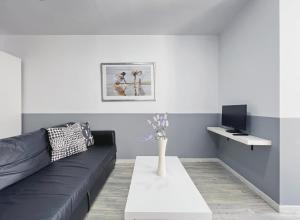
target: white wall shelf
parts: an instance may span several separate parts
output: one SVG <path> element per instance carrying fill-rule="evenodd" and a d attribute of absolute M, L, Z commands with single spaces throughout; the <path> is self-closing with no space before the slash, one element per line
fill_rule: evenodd
<path fill-rule="evenodd" d="M 219 127 L 207 127 L 208 132 L 209 131 L 225 137 L 228 139 L 231 139 L 244 144 L 247 145 L 251 146 L 251 150 L 253 150 L 253 146 L 271 146 L 272 144 L 271 140 L 264 139 L 250 135 L 246 136 L 238 136 L 234 135 L 231 133 L 227 132 L 225 128 Z"/>

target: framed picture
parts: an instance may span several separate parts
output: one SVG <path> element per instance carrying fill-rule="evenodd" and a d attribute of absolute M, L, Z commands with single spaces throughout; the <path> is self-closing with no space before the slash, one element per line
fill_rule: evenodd
<path fill-rule="evenodd" d="M 155 101 L 155 63 L 102 63 L 101 66 L 102 90 L 102 100 L 105 101 Z"/>

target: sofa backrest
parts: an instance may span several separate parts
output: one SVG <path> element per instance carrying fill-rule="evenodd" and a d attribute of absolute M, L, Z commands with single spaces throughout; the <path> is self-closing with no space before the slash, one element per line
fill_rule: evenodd
<path fill-rule="evenodd" d="M 40 130 L 22 135 L 14 137 L 4 139 L 0 140 L 0 190 L 36 172 L 51 163 L 50 156 L 49 152 L 50 146 L 47 133 L 45 129 L 40 129 Z"/>

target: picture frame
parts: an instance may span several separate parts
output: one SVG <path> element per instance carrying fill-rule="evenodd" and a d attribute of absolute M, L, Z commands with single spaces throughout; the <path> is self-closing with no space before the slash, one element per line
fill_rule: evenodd
<path fill-rule="evenodd" d="M 130 63 L 101 63 L 101 79 L 102 97 L 102 101 L 155 101 L 155 63 L 151 62 L 145 62 L 141 63 L 134 62 Z"/>

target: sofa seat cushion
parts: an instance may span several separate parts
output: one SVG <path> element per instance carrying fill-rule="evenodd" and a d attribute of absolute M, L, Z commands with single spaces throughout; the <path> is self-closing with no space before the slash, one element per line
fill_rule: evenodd
<path fill-rule="evenodd" d="M 88 196 L 89 191 L 101 176 L 106 174 L 106 166 L 115 156 L 115 148 L 110 146 L 93 146 L 85 152 L 62 159 L 55 162 L 29 177 L 0 191 L 0 220 L 11 219 L 17 220 L 20 219 L 29 219 L 34 220 L 49 219 L 53 220 L 68 219 L 79 205 L 80 202 Z"/>

